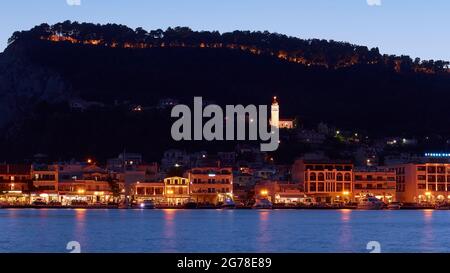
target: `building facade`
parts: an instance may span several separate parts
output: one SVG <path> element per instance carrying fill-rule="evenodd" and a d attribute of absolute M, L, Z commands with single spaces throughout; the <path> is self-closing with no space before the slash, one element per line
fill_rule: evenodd
<path fill-rule="evenodd" d="M 30 193 L 32 189 L 31 170 L 31 165 L 23 164 L 0 164 L 0 203 L 17 204 L 25 204 L 29 203 L 29 197 L 28 193 Z"/>
<path fill-rule="evenodd" d="M 131 190 L 133 197 L 134 201 L 139 204 L 146 200 L 152 200 L 155 204 L 162 205 L 166 204 L 165 193 L 165 182 L 153 181 L 155 182 L 139 182 L 133 183 L 131 187 L 133 189 Z"/>
<path fill-rule="evenodd" d="M 164 179 L 164 191 L 165 201 L 168 205 L 173 206 L 180 206 L 188 202 L 190 198 L 190 183 L 189 178 L 175 176 L 173 177 L 168 177 Z"/>
<path fill-rule="evenodd" d="M 396 176 L 396 172 L 386 169 L 362 169 L 354 171 L 353 184 L 353 197 L 355 201 L 358 201 L 359 199 L 368 195 L 373 196 L 386 203 L 395 202 L 396 200 L 396 182 L 395 180 Z"/>
<path fill-rule="evenodd" d="M 188 175 L 190 183 L 190 191 L 192 199 L 197 203 L 212 204 L 216 205 L 217 204 L 223 202 L 228 198 L 233 198 L 233 179 L 232 168 L 226 167 L 227 168 L 215 167 L 200 167 L 198 168 L 193 168 L 189 171 Z"/>
<path fill-rule="evenodd" d="M 353 182 L 353 164 L 346 161 L 311 160 L 300 159 L 295 161 L 292 172 L 293 181 L 299 183 L 303 188 L 306 194 L 314 198 L 316 202 L 323 203 L 348 202 L 352 200 Z"/>
<path fill-rule="evenodd" d="M 450 199 L 450 163 L 408 163 L 389 166 L 391 170 L 395 171 L 396 175 L 396 188 L 398 201 L 402 202 L 421 203 L 430 203 L 441 202 Z"/>

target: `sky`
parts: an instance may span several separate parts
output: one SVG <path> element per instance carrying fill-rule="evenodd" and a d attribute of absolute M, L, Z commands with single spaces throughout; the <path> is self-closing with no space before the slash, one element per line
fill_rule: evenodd
<path fill-rule="evenodd" d="M 135 28 L 140 26 L 147 30 L 179 26 L 187 26 L 195 30 L 216 30 L 223 32 L 238 30 L 265 31 L 276 32 L 305 39 L 314 38 L 349 42 L 370 47 L 378 47 L 382 53 L 399 55 L 403 54 L 424 59 L 437 59 L 450 60 L 450 51 L 447 47 L 450 43 L 450 25 L 449 21 L 450 1 L 446 0 L 270 0 L 159 0 L 15 0 L 11 1 L 0 1 L 0 52 L 7 46 L 7 40 L 15 30 L 26 30 L 43 22 L 51 24 L 67 20 L 96 23 L 119 23 Z"/>

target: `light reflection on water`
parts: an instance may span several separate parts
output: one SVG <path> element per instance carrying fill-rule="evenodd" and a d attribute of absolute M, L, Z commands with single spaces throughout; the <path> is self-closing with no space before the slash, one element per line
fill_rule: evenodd
<path fill-rule="evenodd" d="M 162 243 L 162 252 L 176 252 L 176 237 L 177 239 L 176 232 L 176 224 L 175 222 L 176 210 L 172 209 L 164 209 L 163 211 L 164 223 L 164 227 L 163 236 L 164 240 Z"/>
<path fill-rule="evenodd" d="M 433 234 L 433 222 L 432 224 L 433 218 L 433 214 L 434 210 L 428 209 L 423 211 L 423 219 L 424 223 L 423 230 L 423 234 L 421 237 L 421 242 L 424 248 L 428 250 L 432 251 L 434 235 Z"/>
<path fill-rule="evenodd" d="M 91 210 L 81 209 L 71 210 L 43 209 L 33 210 L 5 209 L 0 211 L 0 252 L 67 252 L 65 248 L 68 241 L 79 241 L 83 252 L 367 252 L 366 245 L 368 241 L 380 241 L 382 252 L 450 252 L 450 211 L 417 210 L 387 211 L 327 210 L 129 210 Z"/>
<path fill-rule="evenodd" d="M 352 231 L 350 222 L 352 210 L 346 209 L 344 209 L 339 211 L 341 214 L 340 233 L 338 237 L 338 243 L 339 249 L 336 251 L 343 252 L 351 252 L 351 249 L 348 248 L 349 244 L 352 240 Z"/>
<path fill-rule="evenodd" d="M 265 210 L 257 211 L 258 214 L 259 212 L 259 220 L 257 225 L 258 227 L 259 232 L 257 237 L 257 241 L 258 249 L 262 252 L 269 252 L 271 251 L 271 247 L 270 243 L 271 241 L 270 220 L 270 215 L 271 211 Z"/>

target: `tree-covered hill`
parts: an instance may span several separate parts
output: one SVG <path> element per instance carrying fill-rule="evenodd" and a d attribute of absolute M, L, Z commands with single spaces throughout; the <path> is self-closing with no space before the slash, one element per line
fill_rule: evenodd
<path fill-rule="evenodd" d="M 448 62 L 412 60 L 409 56 L 383 56 L 375 49 L 338 42 L 319 40 L 304 40 L 273 33 L 237 31 L 229 33 L 207 32 L 195 32 L 187 28 L 148 31 L 117 25 L 100 25 L 64 22 L 51 26 L 43 24 L 30 30 L 14 33 L 6 50 L 0 57 L 0 124 L 3 128 L 0 141 L 4 157 L 30 155 L 38 152 L 56 154 L 62 158 L 70 155 L 99 154 L 110 156 L 126 146 L 132 146 L 133 150 L 157 154 L 171 145 L 169 137 L 170 117 L 165 118 L 153 108 L 163 98 L 173 98 L 188 104 L 197 95 L 219 104 L 269 104 L 273 95 L 280 97 L 281 116 L 298 116 L 301 123 L 327 122 L 340 128 L 364 130 L 375 136 L 440 134 L 449 135 L 450 131 L 447 120 L 450 116 L 448 104 L 450 97 L 450 75 L 447 71 Z M 95 103 L 96 107 L 82 113 L 69 108 L 70 103 L 78 100 Z M 131 105 L 141 105 L 146 109 L 142 115 L 129 114 Z"/>

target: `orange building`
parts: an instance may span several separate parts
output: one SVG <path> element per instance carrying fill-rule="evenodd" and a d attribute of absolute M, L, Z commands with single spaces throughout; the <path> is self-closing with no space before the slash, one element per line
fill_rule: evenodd
<path fill-rule="evenodd" d="M 434 203 L 440 201 L 450 200 L 450 164 L 446 163 L 408 163 L 389 166 L 391 170 L 395 171 L 396 175 L 396 188 L 398 201 L 402 202 L 423 203 L 421 202 Z"/>
<path fill-rule="evenodd" d="M 189 179 L 184 177 L 179 177 L 175 176 L 173 177 L 168 177 L 164 179 L 164 191 L 165 201 L 171 206 L 179 206 L 184 204 L 189 201 L 190 196 L 189 185 L 190 187 Z"/>
<path fill-rule="evenodd" d="M 162 204 L 166 202 L 164 194 L 164 184 L 165 183 L 156 181 L 154 182 L 137 182 L 132 184 L 131 186 L 132 190 L 131 191 L 134 199 L 137 203 L 141 203 L 145 200 L 150 200 L 154 201 L 155 204 Z"/>
<path fill-rule="evenodd" d="M 298 184 L 286 183 L 279 182 L 279 181 L 264 180 L 259 182 L 255 186 L 255 199 L 267 199 L 273 203 L 280 204 L 293 205 L 297 204 L 304 203 L 306 196 L 301 190 Z"/>
<path fill-rule="evenodd" d="M 359 201 L 359 198 L 364 197 L 368 195 L 374 196 L 384 202 L 387 203 L 396 201 L 396 184 L 395 180 L 396 176 L 395 172 L 387 169 L 378 169 L 372 170 L 369 169 L 365 170 L 354 170 L 353 187 L 353 196 L 355 201 Z"/>
<path fill-rule="evenodd" d="M 30 190 L 31 182 L 31 166 L 24 164 L 0 164 L 0 202 L 4 203 L 15 204 L 25 204 L 29 203 L 29 196 L 25 193 Z"/>
<path fill-rule="evenodd" d="M 103 180 L 89 180 L 83 179 L 81 180 L 72 180 L 64 181 L 59 183 L 59 201 L 64 205 L 70 205 L 77 201 L 81 201 L 85 202 L 89 204 L 106 204 L 109 202 L 118 201 L 114 199 L 114 195 L 118 193 L 114 193 L 111 186 L 111 182 Z M 124 184 L 119 182 L 118 189 L 119 192 L 124 188 Z"/>
<path fill-rule="evenodd" d="M 190 191 L 192 199 L 198 203 L 213 204 L 217 204 L 226 200 L 226 198 L 233 198 L 233 179 L 232 168 L 210 167 L 199 167 L 197 168 L 193 168 L 189 171 Z"/>
<path fill-rule="evenodd" d="M 301 159 L 295 161 L 292 172 L 293 181 L 299 183 L 303 188 L 305 192 L 308 196 L 314 197 L 316 202 L 334 203 L 335 202 L 348 202 L 352 200 L 353 164 L 349 162 L 345 161 L 313 160 L 307 160 Z"/>
<path fill-rule="evenodd" d="M 36 199 L 42 199 L 46 202 L 53 201 L 59 201 L 58 194 L 59 169 L 59 165 L 51 165 L 43 164 L 37 165 L 32 165 L 31 171 L 31 175 L 33 182 L 34 189 L 36 193 L 32 197 L 33 201 Z"/>

